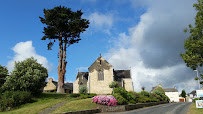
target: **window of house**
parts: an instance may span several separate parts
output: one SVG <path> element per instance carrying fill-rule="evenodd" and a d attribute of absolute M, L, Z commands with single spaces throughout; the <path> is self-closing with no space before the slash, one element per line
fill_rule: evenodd
<path fill-rule="evenodd" d="M 100 81 L 104 80 L 104 74 L 102 70 L 99 70 L 98 73 L 98 80 Z"/>

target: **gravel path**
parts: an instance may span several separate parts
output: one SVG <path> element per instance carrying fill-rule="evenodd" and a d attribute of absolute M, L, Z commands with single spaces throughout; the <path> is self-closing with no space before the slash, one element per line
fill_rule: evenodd
<path fill-rule="evenodd" d="M 66 101 L 62 102 L 52 106 L 52 107 L 47 108 L 38 113 L 39 114 L 48 114 L 55 110 L 57 108 L 69 102 L 70 101 Z"/>

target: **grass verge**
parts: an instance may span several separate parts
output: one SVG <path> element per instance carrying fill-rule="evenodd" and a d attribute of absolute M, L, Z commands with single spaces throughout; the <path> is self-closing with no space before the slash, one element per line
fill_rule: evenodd
<path fill-rule="evenodd" d="M 203 108 L 196 108 L 196 104 L 194 103 L 192 103 L 188 110 L 187 114 L 203 114 Z"/>
<path fill-rule="evenodd" d="M 50 107 L 61 102 L 69 100 L 74 100 L 73 98 L 69 97 L 69 95 L 68 94 L 64 94 L 50 93 L 44 93 L 38 97 L 37 97 L 33 99 L 37 102 L 29 103 L 25 104 L 20 106 L 20 107 L 17 108 L 19 109 L 15 109 L 11 111 L 2 112 L 0 113 L 11 114 L 19 114 L 17 113 L 24 114 L 34 114 L 39 112 L 46 108 Z"/>
<path fill-rule="evenodd" d="M 92 109 L 96 109 L 98 105 L 95 103 L 91 103 L 92 99 L 93 98 L 89 98 L 87 99 L 83 99 L 79 100 L 71 101 L 60 107 L 56 109 L 53 113 L 60 113 L 65 112 L 76 111 L 83 110 Z"/>

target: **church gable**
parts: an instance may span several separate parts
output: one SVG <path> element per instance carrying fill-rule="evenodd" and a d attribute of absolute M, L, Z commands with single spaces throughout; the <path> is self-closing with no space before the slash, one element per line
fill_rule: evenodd
<path fill-rule="evenodd" d="M 111 65 L 104 59 L 100 56 L 101 57 L 98 57 L 96 61 L 88 68 L 89 72 L 92 72 L 95 68 L 96 71 L 100 72 L 104 70 L 108 70 L 113 66 Z"/>

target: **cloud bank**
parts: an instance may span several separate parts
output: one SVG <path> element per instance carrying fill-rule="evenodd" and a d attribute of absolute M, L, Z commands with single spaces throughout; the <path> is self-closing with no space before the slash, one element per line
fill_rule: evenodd
<path fill-rule="evenodd" d="M 150 91 L 152 87 L 157 85 L 160 83 L 166 88 L 171 88 L 176 86 L 180 93 L 184 89 L 186 89 L 186 92 L 190 92 L 198 87 L 197 83 L 194 79 L 195 76 L 193 71 L 185 66 L 180 55 L 181 52 L 184 52 L 184 40 L 189 35 L 183 32 L 184 28 L 186 28 L 188 24 L 194 24 L 195 9 L 192 7 L 195 0 L 152 0 L 145 0 L 141 5 L 147 6 L 147 10 L 140 18 L 140 22 L 132 28 L 129 28 L 129 33 L 119 33 L 118 38 L 114 43 L 114 48 L 110 49 L 108 53 L 104 55 L 112 65 L 117 69 L 131 69 L 134 86 L 135 91 L 141 91 L 141 87 L 145 85 L 146 90 Z M 132 0 L 132 6 L 138 2 L 133 0 Z"/>
<path fill-rule="evenodd" d="M 35 49 L 32 45 L 32 41 L 27 41 L 25 42 L 20 42 L 15 45 L 12 49 L 13 50 L 15 54 L 13 58 L 13 59 L 8 62 L 7 67 L 10 73 L 13 70 L 15 61 L 22 61 L 26 59 L 26 58 L 35 57 L 33 58 L 37 59 L 38 62 L 48 69 L 49 72 L 52 68 L 51 66 L 52 66 L 45 57 L 41 56 L 36 53 Z"/>

